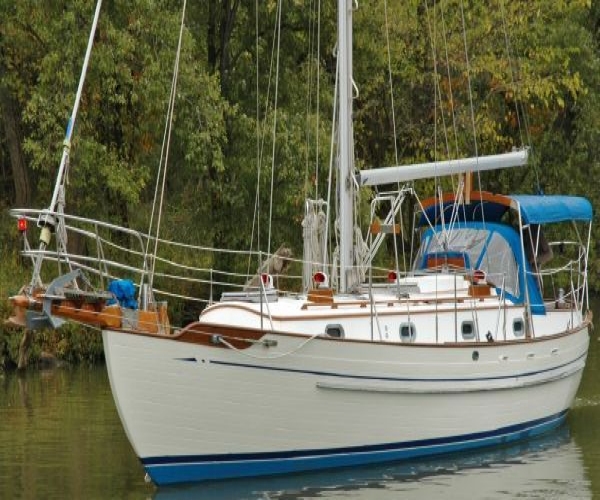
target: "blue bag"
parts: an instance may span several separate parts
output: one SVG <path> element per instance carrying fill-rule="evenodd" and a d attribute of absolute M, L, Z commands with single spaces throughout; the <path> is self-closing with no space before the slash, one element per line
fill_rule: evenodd
<path fill-rule="evenodd" d="M 109 305 L 115 304 L 117 300 L 122 307 L 130 309 L 138 309 L 138 304 L 135 298 L 135 286 L 131 280 L 114 280 L 109 283 L 108 290 L 110 292 L 115 296 L 116 301 L 113 300 L 108 302 Z"/>

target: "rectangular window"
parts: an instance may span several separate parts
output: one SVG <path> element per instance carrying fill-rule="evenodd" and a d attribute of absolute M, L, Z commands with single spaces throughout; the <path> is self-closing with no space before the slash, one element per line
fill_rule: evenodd
<path fill-rule="evenodd" d="M 475 329 L 475 325 L 473 321 L 469 320 L 470 321 L 463 321 L 461 324 L 461 330 L 462 338 L 465 340 L 474 340 L 476 331 Z"/>

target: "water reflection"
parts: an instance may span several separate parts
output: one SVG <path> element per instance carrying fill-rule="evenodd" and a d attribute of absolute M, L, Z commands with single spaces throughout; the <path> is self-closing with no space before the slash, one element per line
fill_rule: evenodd
<path fill-rule="evenodd" d="M 210 499 L 262 499 L 283 500 L 321 498 L 366 499 L 425 499 L 446 497 L 491 499 L 498 498 L 592 498 L 590 484 L 585 475 L 581 450 L 570 436 L 569 427 L 565 424 L 557 431 L 544 437 L 509 447 L 497 448 L 485 452 L 469 453 L 415 462 L 346 469 L 312 474 L 302 474 L 270 478 L 228 481 L 190 486 L 179 486 L 162 488 L 153 496 L 155 500 Z"/>
<path fill-rule="evenodd" d="M 25 379 L 25 375 L 20 372 L 17 376 L 18 385 L 19 389 L 19 393 L 22 406 L 27 409 L 28 416 L 33 417 L 33 406 L 27 388 L 27 383 Z"/>
<path fill-rule="evenodd" d="M 126 439 L 115 409 L 104 367 L 91 369 L 83 367 L 71 370 L 67 369 L 41 372 L 31 371 L 24 374 L 0 374 L 0 499 L 17 498 L 123 498 L 135 491 L 137 498 L 147 498 L 155 489 L 143 483 L 143 470 Z"/>

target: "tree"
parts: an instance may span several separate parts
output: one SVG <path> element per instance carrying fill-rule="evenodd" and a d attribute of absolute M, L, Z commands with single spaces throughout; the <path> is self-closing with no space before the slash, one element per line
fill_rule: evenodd
<path fill-rule="evenodd" d="M 357 166 L 365 167 L 505 151 L 524 144 L 533 147 L 533 167 L 517 175 L 481 175 L 482 187 L 496 191 L 533 190 L 587 192 L 587 169 L 597 170 L 599 111 L 597 2 L 540 0 L 482 2 L 411 0 L 386 3 L 367 0 L 355 11 L 354 76 L 359 92 L 354 104 Z M 268 249 L 287 241 L 299 254 L 303 200 L 307 194 L 325 196 L 335 75 L 335 6 L 325 3 L 279 2 L 271 0 L 254 5 L 236 0 L 191 3 L 186 18 L 167 178 L 167 202 L 161 235 L 207 246 Z M 133 1 L 125 5 L 115 2 L 104 4 L 72 146 L 68 210 L 146 229 L 159 162 L 181 12 L 167 2 Z M 10 199 L 46 206 L 52 190 L 94 7 L 84 0 L 46 3 L 3 0 L 0 4 L 0 101 L 5 131 L 3 168 L 11 174 Z M 248 267 L 238 258 L 207 262 L 208 266 Z M 418 186 L 432 193 L 435 183 L 423 181 Z M 258 183 L 260 215 L 253 218 Z M 394 109 L 388 87 L 392 77 Z M 274 97 L 277 67 L 277 102 Z"/>

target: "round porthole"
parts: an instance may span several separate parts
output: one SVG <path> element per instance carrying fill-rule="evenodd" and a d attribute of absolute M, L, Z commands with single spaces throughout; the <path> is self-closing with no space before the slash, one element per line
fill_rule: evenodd
<path fill-rule="evenodd" d="M 472 356 L 473 361 L 478 361 L 479 357 L 479 352 L 477 351 L 473 351 Z"/>

